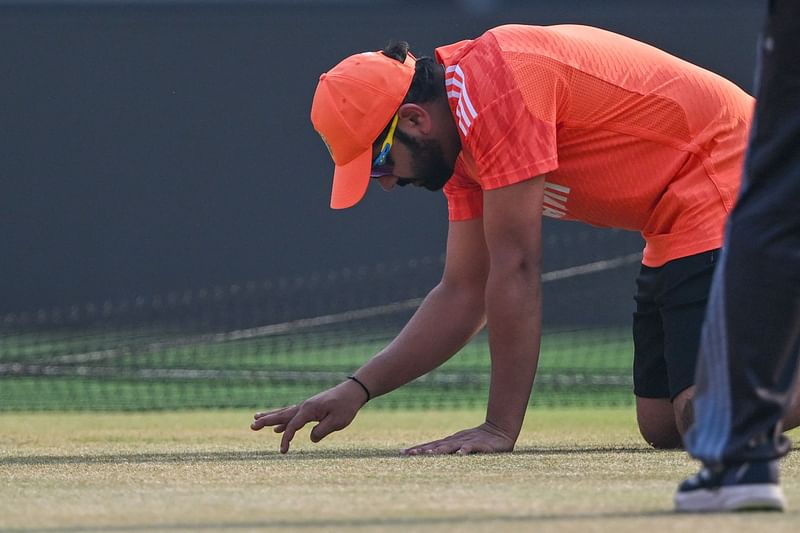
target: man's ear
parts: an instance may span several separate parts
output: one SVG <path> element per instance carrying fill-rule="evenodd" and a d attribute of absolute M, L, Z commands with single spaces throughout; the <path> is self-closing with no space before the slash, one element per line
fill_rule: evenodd
<path fill-rule="evenodd" d="M 424 136 L 430 135 L 432 128 L 432 118 L 429 112 L 423 107 L 417 104 L 412 103 L 402 104 L 398 111 L 399 120 L 398 127 L 402 127 L 404 131 L 410 134 L 418 134 Z"/>

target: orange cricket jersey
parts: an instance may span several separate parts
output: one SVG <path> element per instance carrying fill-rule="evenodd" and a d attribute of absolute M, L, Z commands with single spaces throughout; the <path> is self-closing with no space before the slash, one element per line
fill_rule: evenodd
<path fill-rule="evenodd" d="M 493 29 L 476 39 L 437 48 L 437 60 L 444 65 L 448 98 L 463 146 L 453 176 L 444 188 L 452 222 L 482 216 L 483 192 L 546 174 L 543 215 L 566 220 L 578 220 L 594 225 L 640 231 L 646 241 L 642 263 L 651 266 L 718 247 L 722 245 L 724 222 L 737 196 L 754 99 L 728 80 L 639 41 L 596 28 L 575 25 L 541 26 L 508 25 Z"/>

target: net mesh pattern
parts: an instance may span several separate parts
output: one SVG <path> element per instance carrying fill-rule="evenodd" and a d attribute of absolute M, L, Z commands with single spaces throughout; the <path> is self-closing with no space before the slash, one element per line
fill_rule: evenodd
<path fill-rule="evenodd" d="M 428 258 L 306 276 L 139 297 L 130 299 L 8 314 L 0 318 L 0 410 L 131 410 L 244 407 L 259 408 L 292 404 L 342 381 L 398 333 L 442 274 L 443 258 Z M 564 253 L 543 276 L 544 317 L 542 352 L 531 403 L 535 405 L 617 405 L 630 403 L 632 349 L 628 323 L 633 282 L 641 253 L 631 252 L 572 265 Z M 370 403 L 371 407 L 437 408 L 485 405 L 491 364 L 485 330 L 443 366 L 407 385 Z M 578 235 L 572 240 L 545 241 L 548 248 L 561 250 L 586 243 Z"/>

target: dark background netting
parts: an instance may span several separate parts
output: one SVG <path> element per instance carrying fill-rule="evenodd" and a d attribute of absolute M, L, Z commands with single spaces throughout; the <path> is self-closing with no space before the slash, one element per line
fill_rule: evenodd
<path fill-rule="evenodd" d="M 295 402 L 339 382 L 394 337 L 441 275 L 442 258 L 425 258 L 260 282 L 252 282 L 195 290 L 173 291 L 158 295 L 5 314 L 0 325 L 0 404 L 3 409 L 148 409 L 279 406 Z M 543 275 L 545 310 L 543 350 L 533 400 L 534 405 L 615 405 L 631 403 L 631 350 L 628 324 L 632 306 L 631 289 L 641 254 L 629 250 L 624 254 L 551 270 Z M 386 407 L 464 407 L 483 404 L 489 381 L 489 356 L 485 332 L 480 334 L 449 362 L 425 377 L 371 404 Z M 619 246 L 622 236 L 607 232 L 592 236 L 583 229 L 587 243 L 606 254 L 609 241 Z M 568 242 L 549 240 L 551 255 Z M 638 250 L 638 236 L 627 234 L 630 249 Z"/>

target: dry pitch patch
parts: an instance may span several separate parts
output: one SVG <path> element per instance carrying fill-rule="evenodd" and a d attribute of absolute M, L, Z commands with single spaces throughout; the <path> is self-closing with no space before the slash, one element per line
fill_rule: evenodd
<path fill-rule="evenodd" d="M 790 512 L 700 516 L 675 515 L 671 511 L 671 496 L 678 481 L 697 467 L 683 452 L 659 452 L 646 448 L 637 434 L 632 409 L 596 409 L 531 410 L 515 453 L 490 456 L 400 457 L 398 449 L 480 423 L 481 411 L 364 411 L 351 427 L 314 446 L 308 440 L 308 428 L 296 436 L 294 448 L 286 457 L 277 453 L 278 437 L 269 431 L 254 433 L 248 429 L 250 411 L 126 414 L 62 413 L 0 414 L 0 531 L 182 531 L 212 530 L 333 531 L 645 531 L 796 531 L 800 512 L 800 462 L 791 454 L 783 466 L 784 487 L 790 502 Z"/>

